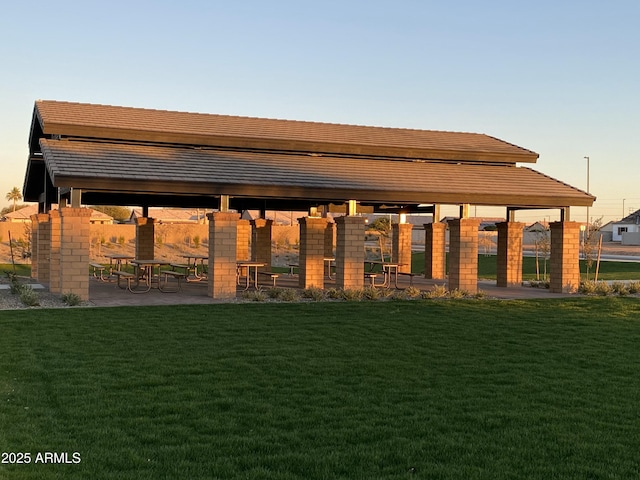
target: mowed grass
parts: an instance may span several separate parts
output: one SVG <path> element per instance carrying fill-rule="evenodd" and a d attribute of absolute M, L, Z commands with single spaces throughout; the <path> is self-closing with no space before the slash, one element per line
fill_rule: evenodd
<path fill-rule="evenodd" d="M 421 478 L 448 479 L 628 479 L 640 476 L 640 374 L 640 302 L 632 298 L 578 298 L 540 301 L 441 301 L 280 304 L 226 304 L 199 306 L 0 311 L 0 451 L 9 452 L 79 452 L 80 464 L 0 465 L 0 479 L 398 479 Z"/>

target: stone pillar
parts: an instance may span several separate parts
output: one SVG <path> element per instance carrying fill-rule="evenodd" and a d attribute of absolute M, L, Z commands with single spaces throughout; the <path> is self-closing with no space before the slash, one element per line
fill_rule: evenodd
<path fill-rule="evenodd" d="M 135 255 L 137 259 L 146 260 L 151 260 L 155 258 L 155 233 L 154 218 L 138 217 L 136 220 L 136 242 Z"/>
<path fill-rule="evenodd" d="M 365 227 L 364 218 L 356 216 L 342 216 L 336 218 L 337 233 L 336 248 L 336 287 L 346 289 L 361 289 L 364 285 L 364 247 Z"/>
<path fill-rule="evenodd" d="M 430 279 L 446 279 L 446 224 L 439 222 L 429 224 L 424 224 L 425 232 L 425 278 Z"/>
<path fill-rule="evenodd" d="M 59 209 L 60 225 L 60 292 L 64 294 L 71 293 L 78 295 L 83 302 L 89 300 L 89 272 L 88 267 L 90 259 L 90 224 L 91 210 L 87 208 L 74 208 L 68 207 Z"/>
<path fill-rule="evenodd" d="M 37 277 L 35 277 L 40 283 L 49 283 L 50 277 L 50 223 L 50 214 L 37 214 L 38 221 L 37 230 L 37 249 L 33 251 L 37 264 Z"/>
<path fill-rule="evenodd" d="M 580 250 L 580 233 L 579 222 L 554 222 L 550 224 L 551 236 L 550 269 L 550 291 L 554 293 L 573 293 L 578 290 L 580 283 L 579 256 Z"/>
<path fill-rule="evenodd" d="M 413 225 L 408 223 L 397 223 L 392 225 L 392 260 L 400 265 L 398 269 L 399 272 L 407 273 L 411 273 L 412 245 L 412 231 Z"/>
<path fill-rule="evenodd" d="M 49 290 L 51 293 L 58 294 L 62 293 L 61 286 L 61 221 L 60 210 L 52 210 L 50 213 L 50 241 L 49 264 L 50 277 L 49 280 Z M 87 269 L 88 267 L 88 260 L 87 262 Z"/>
<path fill-rule="evenodd" d="M 335 229 L 335 223 L 327 220 L 325 231 L 324 244 L 324 258 L 334 258 L 334 251 Z"/>
<path fill-rule="evenodd" d="M 236 298 L 237 247 L 238 225 L 240 214 L 228 212 L 214 212 L 207 215 L 209 222 L 209 248 L 208 271 L 208 296 L 219 299 L 232 299 Z"/>
<path fill-rule="evenodd" d="M 449 221 L 450 237 L 449 260 L 450 261 L 448 286 L 449 290 L 457 289 L 472 293 L 477 293 L 478 251 L 478 234 L 479 220 L 474 218 L 462 218 Z"/>
<path fill-rule="evenodd" d="M 521 286 L 522 282 L 523 233 L 525 224 L 517 222 L 502 222 L 497 224 L 498 234 L 497 257 L 497 287 L 508 287 Z"/>
<path fill-rule="evenodd" d="M 237 228 L 237 260 L 250 260 L 251 257 L 249 248 L 251 237 L 251 225 L 249 221 L 242 219 L 238 221 Z"/>
<path fill-rule="evenodd" d="M 325 242 L 327 227 L 327 219 L 318 217 L 303 217 L 298 220 L 300 225 L 299 275 L 299 284 L 300 288 L 324 288 L 324 272 Z"/>
<path fill-rule="evenodd" d="M 272 226 L 273 221 L 261 218 L 251 221 L 252 229 L 252 240 L 251 259 L 255 262 L 264 263 L 265 267 L 258 268 L 261 270 L 270 270 L 271 266 Z"/>

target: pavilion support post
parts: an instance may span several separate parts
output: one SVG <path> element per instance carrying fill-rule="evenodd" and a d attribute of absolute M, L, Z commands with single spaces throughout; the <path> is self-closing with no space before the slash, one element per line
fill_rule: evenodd
<path fill-rule="evenodd" d="M 208 271 L 208 293 L 212 298 L 221 299 L 231 299 L 236 298 L 237 247 L 238 225 L 240 214 L 229 212 L 214 212 L 207 215 L 209 222 L 209 248 Z"/>
<path fill-rule="evenodd" d="M 136 220 L 136 242 L 135 255 L 137 259 L 147 260 L 151 260 L 155 258 L 155 218 L 139 217 Z"/>
<path fill-rule="evenodd" d="M 31 236 L 30 240 L 31 244 L 31 279 L 38 279 L 38 273 L 39 259 L 38 254 L 39 248 L 38 235 L 41 223 L 48 222 L 49 215 L 44 214 L 35 214 L 31 216 Z"/>
<path fill-rule="evenodd" d="M 79 208 L 67 207 L 59 210 L 60 226 L 60 274 L 59 278 L 60 292 L 64 294 L 72 293 L 78 295 L 83 302 L 89 300 L 89 281 L 88 266 L 90 259 L 90 224 L 91 210 L 87 208 Z"/>
<path fill-rule="evenodd" d="M 410 273 L 412 265 L 411 263 L 412 255 L 412 231 L 413 225 L 408 223 L 397 223 L 392 225 L 392 257 L 393 261 L 399 264 L 398 272 L 405 273 Z"/>
<path fill-rule="evenodd" d="M 446 224 L 439 222 L 435 222 L 430 224 L 424 224 L 425 232 L 425 278 L 430 279 L 446 279 Z"/>
<path fill-rule="evenodd" d="M 498 234 L 497 257 L 497 287 L 512 287 L 521 286 L 522 282 L 523 233 L 525 224 L 511 221 L 503 222 L 497 224 Z"/>
<path fill-rule="evenodd" d="M 261 267 L 257 270 L 271 270 L 272 254 L 272 227 L 273 221 L 269 219 L 259 218 L 251 221 L 252 229 L 252 247 L 251 251 L 252 261 L 266 264 L 265 267 Z"/>
<path fill-rule="evenodd" d="M 36 259 L 37 269 L 37 276 L 35 277 L 39 282 L 48 284 L 50 279 L 50 251 L 51 247 L 50 238 L 51 229 L 50 216 L 48 213 L 40 213 L 36 215 L 38 219 L 37 230 L 37 247 L 33 253 Z"/>
<path fill-rule="evenodd" d="M 251 238 L 251 225 L 249 220 L 239 219 L 237 226 L 237 260 L 246 261 L 251 259 L 249 246 Z"/>
<path fill-rule="evenodd" d="M 300 231 L 299 274 L 299 287 L 304 289 L 309 288 L 324 288 L 324 269 L 325 247 L 325 233 L 327 229 L 327 219 L 319 217 L 304 217 L 299 219 Z"/>
<path fill-rule="evenodd" d="M 52 210 L 50 213 L 50 241 L 49 264 L 50 279 L 49 280 L 49 290 L 51 293 L 58 294 L 62 293 L 60 281 L 61 279 L 61 258 L 60 254 L 61 246 L 61 221 L 60 210 Z"/>
<path fill-rule="evenodd" d="M 474 218 L 462 218 L 449 221 L 450 235 L 450 246 L 449 253 L 450 261 L 448 287 L 451 290 L 460 290 L 472 293 L 477 293 L 478 251 L 478 233 L 479 221 Z"/>
<path fill-rule="evenodd" d="M 554 222 L 550 223 L 551 239 L 550 268 L 550 291 L 553 293 L 573 293 L 578 290 L 580 283 L 579 256 L 580 248 L 580 224 L 577 222 L 563 221 L 565 222 Z"/>
<path fill-rule="evenodd" d="M 336 287 L 346 289 L 361 289 L 364 285 L 364 259 L 365 261 L 364 248 L 365 226 L 364 217 L 354 216 L 341 216 L 336 219 L 337 230 L 336 247 Z"/>

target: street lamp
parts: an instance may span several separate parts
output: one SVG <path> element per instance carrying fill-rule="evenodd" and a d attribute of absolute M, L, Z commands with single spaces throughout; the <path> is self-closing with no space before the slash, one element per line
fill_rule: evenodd
<path fill-rule="evenodd" d="M 590 191 L 589 183 L 590 169 L 590 160 L 589 156 L 585 156 L 584 158 L 586 159 L 587 163 L 587 192 L 589 195 Z M 589 218 L 589 206 L 587 206 L 586 212 L 587 220 L 586 224 L 587 228 L 587 232 L 588 232 L 590 219 Z"/>

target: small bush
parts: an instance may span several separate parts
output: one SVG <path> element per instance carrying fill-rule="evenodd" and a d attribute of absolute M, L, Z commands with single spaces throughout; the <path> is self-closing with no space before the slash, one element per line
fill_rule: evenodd
<path fill-rule="evenodd" d="M 449 297 L 453 299 L 458 299 L 465 298 L 469 296 L 468 292 L 464 290 L 455 289 L 449 292 Z"/>
<path fill-rule="evenodd" d="M 486 292 L 482 291 L 483 290 L 478 290 L 474 296 L 474 298 L 478 299 L 482 299 L 486 298 Z"/>
<path fill-rule="evenodd" d="M 626 284 L 623 282 L 616 281 L 611 284 L 611 288 L 612 292 L 616 294 L 621 296 L 625 296 L 629 294 L 629 290 Z"/>
<path fill-rule="evenodd" d="M 441 285 L 436 285 L 430 290 L 426 291 L 422 293 L 422 297 L 426 299 L 441 298 L 445 298 L 448 294 L 447 287 L 443 284 Z"/>
<path fill-rule="evenodd" d="M 193 243 L 195 248 L 199 248 L 201 241 L 200 237 L 199 235 L 195 235 L 193 238 Z"/>
<path fill-rule="evenodd" d="M 420 296 L 421 292 L 418 288 L 411 286 L 404 290 L 405 295 L 409 298 L 416 298 Z"/>
<path fill-rule="evenodd" d="M 282 301 L 287 302 L 293 302 L 299 300 L 299 295 L 296 289 L 282 289 L 282 291 L 278 297 L 277 298 Z"/>
<path fill-rule="evenodd" d="M 628 283 L 627 287 L 630 294 L 636 294 L 640 293 L 640 281 L 633 281 Z"/>
<path fill-rule="evenodd" d="M 367 286 L 369 287 L 365 287 L 362 291 L 362 298 L 365 300 L 377 300 L 382 297 L 382 294 L 380 290 L 372 286 Z"/>
<path fill-rule="evenodd" d="M 267 298 L 267 294 L 261 290 L 255 290 L 253 291 L 247 291 L 243 293 L 242 297 L 243 299 L 252 301 L 257 302 L 264 302 Z"/>
<path fill-rule="evenodd" d="M 579 291 L 581 293 L 587 295 L 591 295 L 595 294 L 596 290 L 596 282 L 591 280 L 586 280 L 580 284 Z"/>
<path fill-rule="evenodd" d="M 63 302 L 69 306 L 75 306 L 80 305 L 81 301 L 81 300 L 80 296 L 74 293 L 70 292 L 69 293 L 63 294 L 61 298 Z"/>
<path fill-rule="evenodd" d="M 346 289 L 342 290 L 342 298 L 347 301 L 359 301 L 362 299 L 363 291 L 358 289 Z"/>
<path fill-rule="evenodd" d="M 121 247 L 124 246 L 125 242 L 125 237 L 123 236 L 119 236 L 117 240 L 117 242 Z"/>
<path fill-rule="evenodd" d="M 314 301 L 321 301 L 325 299 L 325 294 L 324 290 L 316 287 L 313 287 L 302 290 L 302 298 L 310 299 Z"/>
<path fill-rule="evenodd" d="M 595 289 L 595 293 L 598 295 L 605 296 L 609 295 L 613 292 L 612 288 L 608 283 L 604 282 L 597 282 Z"/>
<path fill-rule="evenodd" d="M 22 303 L 27 306 L 38 306 L 40 305 L 39 301 L 39 297 L 37 293 L 33 289 L 30 285 L 22 285 L 20 289 L 19 297 Z"/>
<path fill-rule="evenodd" d="M 342 295 L 340 290 L 336 288 L 331 288 L 326 291 L 326 294 L 327 298 L 336 300 L 338 299 L 342 299 Z"/>

